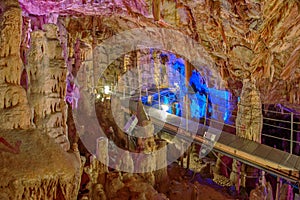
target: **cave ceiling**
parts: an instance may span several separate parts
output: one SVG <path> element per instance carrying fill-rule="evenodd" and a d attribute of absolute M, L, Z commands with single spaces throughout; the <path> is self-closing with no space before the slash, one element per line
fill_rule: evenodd
<path fill-rule="evenodd" d="M 280 103 L 298 109 L 300 98 L 299 84 L 300 78 L 300 69 L 299 65 L 300 57 L 300 2 L 296 0 L 199 0 L 192 1 L 188 0 L 100 0 L 18 0 L 25 14 L 40 16 L 62 16 L 77 20 L 77 25 L 68 27 L 68 32 L 77 32 L 79 27 L 89 29 L 83 25 L 92 17 L 101 18 L 102 27 L 112 34 L 120 31 L 137 27 L 161 27 L 178 30 L 194 39 L 206 50 L 213 61 L 213 65 L 217 68 L 228 89 L 239 94 L 242 80 L 248 78 L 256 79 L 256 84 L 261 93 L 262 102 L 266 104 Z"/>

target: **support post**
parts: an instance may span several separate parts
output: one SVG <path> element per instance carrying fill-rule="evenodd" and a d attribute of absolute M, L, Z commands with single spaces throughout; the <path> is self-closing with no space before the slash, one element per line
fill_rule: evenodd
<path fill-rule="evenodd" d="M 186 128 L 187 133 L 189 129 L 188 125 L 189 119 L 189 111 L 190 111 L 189 107 L 190 109 L 189 104 L 188 93 L 185 97 L 185 103 L 184 101 L 185 105 L 185 114 Z"/>
<path fill-rule="evenodd" d="M 204 119 L 204 128 L 206 126 L 207 120 L 208 104 L 208 96 L 206 96 L 206 105 Z"/>
<path fill-rule="evenodd" d="M 187 169 L 189 169 L 190 161 L 191 147 L 191 146 L 188 147 L 187 160 Z"/>
<path fill-rule="evenodd" d="M 240 194 L 240 190 L 241 180 L 241 165 L 242 165 L 238 160 L 237 162 L 238 167 L 237 170 L 237 180 L 236 189 L 238 194 Z"/>
<path fill-rule="evenodd" d="M 190 109 L 189 92 L 189 81 L 192 74 L 192 68 L 191 64 L 187 61 L 185 59 L 185 83 L 186 89 L 185 102 L 185 111 L 186 125 L 186 129 L 187 133 L 189 129 L 189 125 L 190 111 L 191 113 Z M 190 146 L 187 150 L 187 170 L 189 167 L 190 161 L 190 157 L 191 149 Z"/>
<path fill-rule="evenodd" d="M 291 112 L 291 128 L 290 143 L 290 154 L 294 153 L 293 152 L 293 126 L 294 122 L 293 117 L 294 119 L 294 114 L 295 113 Z"/>
<path fill-rule="evenodd" d="M 138 80 L 139 96 L 139 100 L 141 100 L 142 92 L 142 83 L 141 78 L 142 74 L 141 76 L 140 61 L 140 53 L 138 50 L 136 53 L 136 61 L 138 73 Z"/>
<path fill-rule="evenodd" d="M 158 88 L 158 101 L 159 109 L 161 109 L 161 105 L 160 94 L 160 87 L 159 89 L 160 85 L 159 84 L 157 90 Z"/>
<path fill-rule="evenodd" d="M 186 88 L 185 103 L 184 101 L 185 105 L 185 109 L 186 125 L 186 131 L 188 131 L 188 120 L 190 117 L 190 111 L 189 100 L 188 95 L 189 95 L 188 91 L 189 85 L 189 81 L 192 74 L 192 68 L 191 64 L 187 61 L 185 61 L 185 84 Z"/>
<path fill-rule="evenodd" d="M 282 183 L 280 177 L 277 177 L 277 182 L 276 193 L 275 200 L 279 200 L 280 198 L 280 191 Z"/>

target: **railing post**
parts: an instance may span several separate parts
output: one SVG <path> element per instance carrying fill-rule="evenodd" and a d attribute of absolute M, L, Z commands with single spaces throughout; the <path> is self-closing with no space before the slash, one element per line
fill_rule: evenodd
<path fill-rule="evenodd" d="M 189 117 L 190 109 L 189 105 L 190 106 L 189 104 L 188 93 L 185 97 L 185 117 L 186 123 L 185 127 L 186 125 L 185 129 L 186 127 L 186 132 L 189 133 Z M 191 151 L 190 147 L 188 147 L 187 152 L 187 169 L 189 169 L 190 161 L 190 155 Z"/>
<path fill-rule="evenodd" d="M 294 119 L 294 114 L 295 113 L 291 112 L 291 128 L 290 143 L 290 154 L 294 153 L 293 152 L 293 126 L 294 122 L 293 117 Z"/>
<path fill-rule="evenodd" d="M 206 96 L 206 105 L 205 109 L 204 122 L 204 128 L 206 126 L 207 118 L 208 104 L 208 96 Z"/>
<path fill-rule="evenodd" d="M 160 90 L 158 85 L 158 99 L 159 109 L 161 109 L 160 95 Z"/>
<path fill-rule="evenodd" d="M 188 125 L 189 113 L 189 106 L 188 102 L 189 104 L 188 97 L 186 94 L 185 99 L 185 116 L 186 120 L 185 118 L 186 122 L 186 130 L 188 133 L 188 127 L 189 129 Z"/>
<path fill-rule="evenodd" d="M 277 177 L 277 181 L 276 192 L 275 200 L 279 200 L 280 198 L 280 192 L 282 184 L 282 181 L 280 177 Z"/>

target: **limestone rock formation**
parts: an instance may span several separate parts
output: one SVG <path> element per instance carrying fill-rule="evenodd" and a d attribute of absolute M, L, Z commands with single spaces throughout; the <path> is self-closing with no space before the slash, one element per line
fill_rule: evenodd
<path fill-rule="evenodd" d="M 115 85 L 126 72 L 131 77 L 137 76 L 133 69 L 145 60 L 153 65 L 155 77 L 152 81 L 154 86 L 166 86 L 164 79 L 160 80 L 160 69 L 165 69 L 165 64 L 159 63 L 159 59 L 153 55 L 144 57 L 144 50 L 133 52 L 123 52 L 136 38 L 153 48 L 162 43 L 166 49 L 184 57 L 189 61 L 196 60 L 195 65 L 207 80 L 210 87 L 220 88 L 224 86 L 236 96 L 241 97 L 237 119 L 237 135 L 259 142 L 262 125 L 261 104 L 281 103 L 300 112 L 300 94 L 299 90 L 300 74 L 299 60 L 300 16 L 300 3 L 296 0 L 266 0 L 262 1 L 252 0 L 203 0 L 199 1 L 169 0 L 111 0 L 1 0 L 0 5 L 0 113 L 1 135 L 0 157 L 3 161 L 3 167 L 0 171 L 5 177 L 0 198 L 19 198 L 37 195 L 39 199 L 58 198 L 75 199 L 77 187 L 79 162 L 77 148 L 78 134 L 72 129 L 75 136 L 71 151 L 67 135 L 67 116 L 65 100 L 67 74 L 72 75 L 72 80 L 82 97 L 72 95 L 74 108 L 78 105 L 89 114 L 93 111 L 93 95 L 102 89 L 93 87 L 100 77 L 101 87 Z M 108 183 L 113 183 L 114 187 L 110 191 L 103 181 L 108 167 L 95 165 L 90 171 L 93 177 L 90 196 L 111 199 L 119 199 L 116 193 L 136 199 L 166 199 L 164 195 L 158 194 L 154 189 L 153 185 L 169 179 L 165 168 L 159 172 L 130 176 L 122 176 L 114 174 L 108 177 Z M 100 114 L 100 123 L 109 136 L 118 146 L 148 153 L 157 149 L 155 138 L 139 139 L 136 143 L 115 124 L 113 118 L 118 119 L 123 126 L 125 122 L 124 115 L 111 116 L 111 106 L 108 98 L 95 107 Z M 139 28 L 144 31 L 150 27 L 157 30 L 135 34 L 131 31 L 120 40 L 111 41 L 111 52 L 104 48 L 96 48 L 104 41 L 123 31 Z M 167 158 L 164 154 L 140 157 L 141 167 L 147 171 L 152 170 Z M 20 159 L 24 159 L 24 174 L 13 174 L 14 183 L 6 175 L 11 164 L 20 165 Z M 127 153 L 115 165 L 124 166 L 130 171 L 134 169 L 132 157 Z M 141 126 L 140 133 L 153 134 L 153 125 L 145 119 L 139 121 Z M 190 198 L 198 198 L 199 188 L 187 184 L 183 186 Z M 181 195 L 180 181 L 175 181 L 172 186 L 175 192 L 171 195 L 175 198 L 186 198 Z M 91 142 L 95 143 L 98 134 L 93 132 L 95 124 L 90 127 L 82 127 L 83 131 L 93 134 Z M 131 80 L 125 79 L 120 91 L 128 91 L 123 87 Z M 240 166 L 235 162 L 233 167 L 235 171 L 239 171 Z M 36 175 L 31 172 L 32 166 L 38 168 Z M 134 81 L 133 86 L 139 86 L 142 80 Z M 120 110 L 120 104 L 113 102 L 116 110 Z M 33 147 L 40 151 L 42 155 L 36 155 Z M 44 191 L 50 189 L 51 193 L 47 197 Z M 42 174 L 42 181 L 38 181 L 38 174 Z M 151 162 L 151 156 L 156 157 L 156 162 Z M 48 165 L 46 160 L 59 166 Z M 60 166 L 63 173 L 55 172 Z M 150 184 L 144 183 L 145 179 L 149 179 Z M 188 37 L 179 38 L 180 33 Z M 76 156 L 65 151 L 76 152 Z M 71 182 L 75 182 L 75 187 L 71 188 Z M 134 184 L 140 184 L 141 188 L 136 188 Z M 96 176 L 100 169 L 101 177 Z M 57 177 L 49 172 L 58 173 Z M 108 63 L 113 57 L 114 63 Z M 135 49 L 142 46 L 133 45 Z M 45 162 L 38 163 L 39 158 Z M 232 180 L 239 179 L 233 175 Z"/>
<path fill-rule="evenodd" d="M 254 79 L 244 79 L 243 84 L 240 100 L 238 104 L 238 109 L 236 121 L 236 135 L 251 140 L 261 143 L 261 135 L 263 123 L 262 106 L 261 102 L 261 98 L 259 92 L 256 88 L 256 83 Z M 239 188 L 241 186 L 246 187 L 246 172 L 245 174 L 246 167 L 248 167 L 236 160 L 234 160 L 232 166 L 232 172 L 230 176 L 231 181 L 236 185 L 236 188 Z"/>
<path fill-rule="evenodd" d="M 129 198 L 134 199 L 155 199 L 159 200 L 168 199 L 165 195 L 157 192 L 149 183 L 145 182 L 145 179 L 136 174 L 125 174 L 122 176 L 118 176 L 118 174 L 112 174 L 108 177 L 107 188 L 107 194 L 109 199 L 124 199 L 124 200 Z"/>
<path fill-rule="evenodd" d="M 255 188 L 255 189 L 251 191 L 249 199 L 250 198 L 252 200 L 272 200 L 274 199 L 272 193 L 272 188 L 269 182 L 268 183 L 266 187 L 261 186 L 257 186 L 257 188 Z M 286 199 L 288 198 L 283 198 Z"/>
<path fill-rule="evenodd" d="M 0 111 L 1 117 L 0 121 L 2 129 L 26 129 L 30 127 L 30 119 L 28 118 L 30 111 L 24 88 L 20 85 L 20 81 L 22 66 L 22 61 L 20 57 L 21 30 L 22 23 L 21 19 L 22 19 L 21 10 L 18 5 L 13 5 L 15 4 L 8 1 L 3 1 L 3 10 L 0 14 L 1 21 L 0 26 L 1 27 L 0 34 L 1 34 L 0 41 L 0 102 Z"/>
<path fill-rule="evenodd" d="M 27 71 L 28 71 L 29 81 L 28 96 L 30 104 L 32 108 L 32 123 L 38 128 L 43 128 L 46 133 L 58 143 L 67 151 L 70 147 L 67 136 L 66 125 L 66 106 L 64 99 L 66 92 L 66 76 L 67 70 L 63 56 L 59 40 L 57 38 L 57 26 L 53 24 L 44 24 L 44 31 L 33 31 L 31 34 L 31 44 L 28 56 Z"/>
<path fill-rule="evenodd" d="M 0 137 L 5 139 L 10 144 L 19 150 L 14 153 L 3 143 L 0 143 L 0 160 L 1 167 L 0 172 L 2 180 L 0 184 L 0 198 L 3 199 L 54 199 L 77 199 L 80 180 L 80 162 L 74 153 L 67 153 L 56 143 L 39 129 L 21 130 L 6 130 L 0 129 Z M 19 143 L 19 145 L 13 145 Z"/>
<path fill-rule="evenodd" d="M 77 0 L 60 2 L 35 0 L 19 0 L 22 8 L 33 15 L 38 15 L 46 21 L 51 21 L 55 12 L 63 15 L 87 15 L 83 18 L 66 17 L 66 27 L 71 35 L 69 42 L 70 51 L 78 37 L 86 43 L 95 45 L 118 32 L 138 27 L 165 27 L 179 31 L 191 37 L 203 46 L 213 60 L 210 67 L 216 67 L 232 92 L 239 94 L 241 90 L 240 83 L 243 79 L 253 76 L 257 81 L 257 87 L 259 91 L 263 92 L 262 103 L 282 103 L 300 109 L 294 104 L 299 104 L 299 75 L 300 71 L 297 62 L 299 55 L 298 41 L 299 37 L 299 1 L 270 0 L 262 1 L 233 1 L 229 0 L 221 1 L 182 1 L 160 0 L 154 1 L 138 0 L 133 3 L 129 1 L 119 1 L 114 3 L 107 1 L 87 1 Z M 100 13 L 101 17 L 94 17 Z M 71 50 L 69 55 L 73 54 Z M 93 30 L 92 34 L 89 30 Z"/>
<path fill-rule="evenodd" d="M 17 1 L 1 1 L 0 6 L 0 76 L 0 113 L 1 117 L 0 144 L 0 173 L 2 178 L 0 199 L 76 199 L 79 188 L 80 178 L 80 167 L 79 152 L 66 152 L 70 146 L 66 136 L 66 116 L 64 99 L 65 91 L 65 66 L 59 42 L 57 38 L 55 25 L 44 25 L 44 31 L 34 32 L 29 55 L 25 54 L 29 47 L 30 24 L 22 28 L 22 11 Z"/>
<path fill-rule="evenodd" d="M 255 81 L 253 80 L 245 79 L 243 82 L 243 88 L 241 94 L 240 101 L 238 104 L 238 111 L 236 121 L 236 128 L 237 126 L 236 134 L 241 137 L 261 143 L 261 134 L 263 123 L 261 96 L 259 92 L 256 88 Z"/>

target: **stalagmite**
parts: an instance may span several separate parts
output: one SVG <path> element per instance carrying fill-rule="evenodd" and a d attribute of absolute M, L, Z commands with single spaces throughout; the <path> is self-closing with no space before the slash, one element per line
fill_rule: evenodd
<path fill-rule="evenodd" d="M 70 146 L 67 136 L 66 125 L 66 105 L 64 101 L 66 82 L 66 72 L 67 70 L 62 53 L 62 49 L 57 38 L 57 32 L 58 30 L 56 26 L 52 24 L 46 24 L 43 26 L 45 31 L 33 31 L 31 35 L 31 48 L 29 52 L 27 66 L 29 77 L 28 97 L 33 110 L 32 120 L 37 128 L 43 128 L 44 130 L 50 137 L 55 138 L 56 142 L 60 144 L 65 151 L 69 150 Z"/>
<path fill-rule="evenodd" d="M 20 57 L 21 31 L 22 22 L 21 9 L 15 1 L 2 1 L 3 11 L 0 15 L 0 32 L 1 36 L 0 41 L 0 113 L 1 117 L 0 120 L 1 128 L 6 129 L 26 129 L 30 127 L 30 119 L 28 119 L 30 111 L 27 98 L 26 97 L 26 92 L 22 86 L 20 85 L 20 81 L 22 69 L 22 61 Z"/>
<path fill-rule="evenodd" d="M 256 88 L 256 83 L 254 79 L 244 79 L 242 92 L 240 98 L 240 102 L 238 102 L 238 111 L 236 121 L 236 135 L 247 139 L 255 141 L 261 143 L 261 133 L 263 124 L 262 107 L 259 91 Z M 246 178 L 247 174 L 245 172 L 245 165 L 234 159 L 232 166 L 232 172 L 230 178 L 235 185 L 238 190 L 240 186 L 246 188 Z"/>
<path fill-rule="evenodd" d="M 238 136 L 246 138 L 260 143 L 261 141 L 262 122 L 263 118 L 262 113 L 262 106 L 260 98 L 260 92 L 256 89 L 255 80 L 244 79 L 243 83 L 243 87 L 242 92 L 240 97 L 240 101 L 238 104 L 238 110 L 236 122 L 236 126 L 237 128 L 236 133 Z"/>
<path fill-rule="evenodd" d="M 38 32 L 33 34 L 36 40 L 32 44 L 29 71 L 24 70 L 23 64 L 27 64 L 27 60 L 24 56 L 29 44 L 28 32 L 24 32 L 23 38 L 21 33 L 22 19 L 21 10 L 17 1 L 2 1 L 0 10 L 1 26 L 0 33 L 0 102 L 3 104 L 0 107 L 1 123 L 0 138 L 7 142 L 8 147 L 13 148 L 9 151 L 0 151 L 0 156 L 1 164 L 0 175 L 2 180 L 0 186 L 1 190 L 0 199 L 76 199 L 79 188 L 80 178 L 80 163 L 75 153 L 68 153 L 65 151 L 69 149 L 69 144 L 65 136 L 66 130 L 64 108 L 64 103 L 62 97 L 64 96 L 65 78 L 63 71 L 59 71 L 62 66 L 55 60 L 61 58 L 59 48 L 59 43 L 55 38 L 55 29 L 45 26 L 46 32 Z M 37 79 L 42 70 L 48 70 L 48 76 L 41 75 L 41 79 Z M 46 131 L 51 134 L 52 138 L 42 133 Z M 35 95 L 37 99 L 31 99 Z M 55 75 L 52 81 L 52 75 Z M 26 91 L 28 85 L 29 91 Z M 33 113 L 31 116 L 31 109 Z M 56 144 L 55 141 L 61 145 Z"/>
<path fill-rule="evenodd" d="M 169 179 L 167 169 L 167 167 L 164 167 L 164 168 L 156 170 L 154 173 L 155 177 L 155 181 L 156 187 L 157 187 L 159 192 L 162 192 L 166 190 L 169 184 Z M 167 142 L 162 140 L 157 140 L 159 141 L 156 141 L 158 150 L 156 154 L 156 166 L 167 166 L 167 150 L 166 148 Z M 163 148 L 166 151 L 162 151 Z"/>

